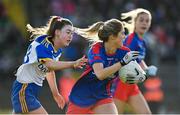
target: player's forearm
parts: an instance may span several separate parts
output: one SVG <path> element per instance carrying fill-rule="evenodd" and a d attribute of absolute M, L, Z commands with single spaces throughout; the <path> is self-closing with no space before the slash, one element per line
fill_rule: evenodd
<path fill-rule="evenodd" d="M 139 64 L 140 64 L 141 68 L 144 70 L 146 70 L 148 67 L 144 61 L 143 59 Z"/>
<path fill-rule="evenodd" d="M 99 71 L 95 71 L 95 73 L 99 80 L 103 80 L 111 76 L 121 68 L 121 64 L 119 62 L 109 67 L 107 67 Z"/>
<path fill-rule="evenodd" d="M 55 96 L 59 94 L 59 93 L 56 82 L 55 73 L 56 72 L 52 71 L 48 73 L 47 74 L 46 79 L 47 79 L 49 86 L 54 97 Z"/>
<path fill-rule="evenodd" d="M 56 61 L 53 60 L 45 62 L 46 67 L 50 70 L 59 70 L 69 68 L 73 68 L 75 63 L 75 61 L 65 61 L 67 62 L 63 61 Z"/>

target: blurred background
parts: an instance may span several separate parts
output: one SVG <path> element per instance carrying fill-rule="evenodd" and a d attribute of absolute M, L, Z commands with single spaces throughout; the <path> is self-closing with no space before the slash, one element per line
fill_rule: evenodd
<path fill-rule="evenodd" d="M 147 99 L 153 112 L 153 113 L 172 114 L 180 113 L 180 41 L 179 37 L 180 35 L 180 16 L 178 12 L 180 11 L 180 0 L 0 0 L 0 113 L 12 113 L 11 98 L 10 99 L 12 83 L 15 79 L 13 71 L 23 62 L 23 57 L 30 42 L 26 39 L 27 35 L 25 26 L 28 22 L 34 27 L 44 26 L 51 15 L 57 15 L 68 18 L 73 22 L 74 26 L 81 27 L 86 27 L 97 21 L 104 21 L 113 18 L 120 18 L 120 13 L 126 12 L 136 8 L 144 8 L 150 11 L 152 15 L 152 24 L 149 32 L 144 36 L 148 47 L 146 61 L 149 65 L 154 64 L 159 68 L 157 79 L 158 78 L 157 82 L 140 84 L 140 85 L 145 96 L 148 91 L 151 91 L 147 89 L 152 86 L 156 87 L 157 92 L 148 92 L 153 94 L 146 97 Z M 63 55 L 60 60 L 75 60 L 86 54 L 89 47 L 89 43 L 81 37 L 74 35 L 73 40 L 69 47 L 64 49 Z M 77 77 L 81 74 L 82 70 L 66 70 L 57 72 L 57 81 L 59 90 L 62 92 L 68 102 L 67 95 Z M 49 113 L 63 113 L 67 109 L 60 110 L 53 99 L 49 88 L 45 80 L 43 89 L 40 95 L 40 101 Z M 127 108 L 126 112 L 132 112 Z"/>

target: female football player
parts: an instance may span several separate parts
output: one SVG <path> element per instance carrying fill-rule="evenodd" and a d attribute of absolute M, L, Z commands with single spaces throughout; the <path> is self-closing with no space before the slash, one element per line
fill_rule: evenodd
<path fill-rule="evenodd" d="M 29 46 L 27 50 L 27 52 L 24 58 L 24 62 L 18 69 L 16 75 L 17 77 L 13 84 L 12 93 L 11 97 L 13 108 L 14 113 L 21 114 L 19 113 L 40 114 L 47 114 L 46 110 L 45 110 L 41 104 L 38 99 L 38 94 L 43 84 L 43 80 L 46 78 L 50 87 L 53 96 L 55 101 L 60 108 L 62 109 L 64 106 L 65 102 L 64 100 L 58 91 L 55 78 L 55 70 L 59 70 L 67 68 L 80 68 L 84 65 L 87 60 L 87 59 L 83 57 L 80 59 L 76 61 L 67 61 L 69 62 L 58 61 L 59 57 L 61 56 L 62 50 L 61 48 L 68 46 L 72 40 L 73 28 L 73 26 L 70 20 L 56 16 L 52 16 L 46 26 L 45 26 L 41 28 L 33 28 L 29 25 L 27 25 L 28 31 L 29 31 L 31 35 L 30 40 L 34 40 L 33 41 Z"/>
<path fill-rule="evenodd" d="M 79 29 L 77 28 L 75 32 L 76 32 L 80 35 L 86 38 L 90 38 L 94 42 L 90 49 L 88 53 L 88 64 L 86 69 L 79 79 L 75 84 L 71 91 L 69 98 L 70 101 L 68 107 L 67 114 L 87 114 L 91 113 L 98 114 L 118 114 L 117 110 L 112 98 L 112 94 L 110 88 L 111 88 L 111 84 L 113 79 L 118 76 L 118 70 L 123 66 L 130 62 L 132 60 L 137 58 L 138 54 L 138 52 L 134 51 L 130 52 L 128 48 L 123 46 L 123 42 L 122 42 L 125 37 L 123 25 L 122 24 L 119 20 L 115 19 L 112 19 L 105 22 L 98 22 L 86 29 Z"/>
<path fill-rule="evenodd" d="M 156 74 L 157 68 L 154 66 L 150 66 L 148 67 L 144 61 L 145 53 L 145 43 L 143 39 L 144 34 L 148 31 L 151 24 L 151 15 L 149 11 L 141 8 L 139 8 L 126 13 L 123 13 L 122 15 L 122 19 L 125 19 L 131 17 L 130 20 L 127 20 L 131 23 L 124 23 L 125 27 L 129 30 L 130 33 L 125 40 L 124 45 L 128 47 L 131 51 L 136 51 L 140 52 L 140 56 L 138 57 L 137 61 L 140 65 L 146 72 L 147 76 L 154 75 Z M 114 101 L 118 110 L 119 115 L 120 114 L 124 111 L 126 103 L 128 103 L 133 109 L 135 113 L 142 114 L 151 114 L 151 112 L 148 106 L 146 101 L 143 96 L 138 87 L 137 84 L 131 84 L 123 83 L 121 80 L 117 79 L 116 78 L 115 83 L 117 83 L 117 85 L 114 95 Z M 133 81 L 136 82 L 138 81 Z"/>

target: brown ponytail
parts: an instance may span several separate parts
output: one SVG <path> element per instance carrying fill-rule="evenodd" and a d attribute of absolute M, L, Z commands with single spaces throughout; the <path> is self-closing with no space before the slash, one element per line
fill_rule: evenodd
<path fill-rule="evenodd" d="M 105 22 L 102 22 L 102 21 L 94 23 L 94 24 L 89 27 L 84 29 L 76 28 L 75 27 L 75 32 L 83 37 L 84 37 L 92 41 L 100 41 L 107 42 L 108 40 L 110 35 L 118 35 L 118 33 L 122 30 L 123 26 L 121 22 L 118 20 L 116 19 L 112 19 Z"/>
<path fill-rule="evenodd" d="M 52 16 L 47 23 L 46 26 L 45 26 L 38 28 L 34 28 L 29 24 L 27 24 L 27 30 L 30 34 L 29 40 L 31 40 L 29 41 L 33 40 L 38 36 L 43 35 L 47 35 L 51 37 L 52 39 L 54 36 L 55 30 L 57 29 L 61 30 L 65 25 L 71 25 L 73 26 L 72 22 L 69 20 L 68 19 L 57 16 Z"/>
<path fill-rule="evenodd" d="M 99 41 L 99 39 L 97 35 L 98 32 L 101 27 L 102 29 L 102 27 L 104 24 L 104 22 L 100 21 L 98 22 L 97 22 L 87 28 L 82 29 L 80 28 L 75 27 L 75 33 L 76 33 L 81 36 L 90 40 L 91 41 Z"/>

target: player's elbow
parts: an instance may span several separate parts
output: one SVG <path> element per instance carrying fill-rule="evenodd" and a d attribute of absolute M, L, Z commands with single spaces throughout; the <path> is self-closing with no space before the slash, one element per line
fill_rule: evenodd
<path fill-rule="evenodd" d="M 104 80 L 105 79 L 103 74 L 99 73 L 96 73 L 96 77 L 100 80 Z"/>
<path fill-rule="evenodd" d="M 55 70 L 54 67 L 55 69 L 54 65 L 56 64 L 53 64 L 53 61 L 47 61 L 44 63 L 45 65 L 50 71 Z"/>

